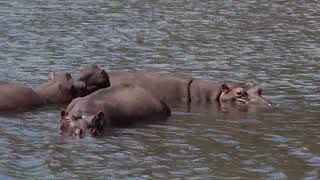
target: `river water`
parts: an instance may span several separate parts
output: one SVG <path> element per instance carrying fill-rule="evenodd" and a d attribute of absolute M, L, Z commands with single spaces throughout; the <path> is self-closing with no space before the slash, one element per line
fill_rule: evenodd
<path fill-rule="evenodd" d="M 35 87 L 46 81 L 49 72 L 70 72 L 75 77 L 79 69 L 88 64 L 95 63 L 107 70 L 139 70 L 177 73 L 204 79 L 225 80 L 258 83 L 264 90 L 263 95 L 277 104 L 277 108 L 270 110 L 263 109 L 234 113 L 222 112 L 213 107 L 208 113 L 196 114 L 174 112 L 172 117 L 165 123 L 157 124 L 149 124 L 127 128 L 113 128 L 104 137 L 96 138 L 88 137 L 81 139 L 61 136 L 59 130 L 59 112 L 64 107 L 47 107 L 35 111 L 0 117 L 0 179 L 196 179 L 320 179 L 320 173 L 320 39 L 320 5 L 317 1 L 255 0 L 237 1 L 228 0 L 209 1 L 183 0 L 171 1 L 143 0 L 115 1 L 93 0 L 87 1 L 81 0 L 1 0 L 0 8 L 0 80 L 13 80 Z"/>

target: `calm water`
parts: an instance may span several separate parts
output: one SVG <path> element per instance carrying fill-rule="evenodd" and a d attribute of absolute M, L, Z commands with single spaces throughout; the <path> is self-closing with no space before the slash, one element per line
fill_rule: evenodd
<path fill-rule="evenodd" d="M 17 81 L 35 87 L 46 80 L 49 72 L 69 72 L 76 76 L 79 68 L 91 63 L 96 63 L 108 70 L 135 70 L 164 71 L 188 75 L 204 79 L 227 80 L 259 83 L 264 89 L 263 94 L 279 106 L 279 110 L 252 110 L 236 113 L 223 113 L 213 108 L 209 113 L 199 114 L 176 113 L 164 124 L 151 124 L 129 128 L 112 129 L 105 137 L 77 139 L 61 136 L 59 130 L 59 113 L 62 107 L 51 107 L 7 117 L 0 117 L 0 179 L 62 179 L 66 178 L 97 179 L 242 179 L 320 179 L 320 44 L 320 4 L 316 1 L 302 1 L 293 2 L 284 0 L 240 1 L 181 1 L 131 0 L 122 2 L 97 0 L 84 1 L 74 0 L 59 1 L 55 0 L 1 0 L 0 7 L 0 79 Z"/>

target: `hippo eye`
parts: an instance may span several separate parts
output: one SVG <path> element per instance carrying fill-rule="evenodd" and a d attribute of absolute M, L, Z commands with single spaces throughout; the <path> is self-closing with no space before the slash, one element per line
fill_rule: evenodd
<path fill-rule="evenodd" d="M 237 92 L 235 93 L 240 96 L 240 95 L 243 93 L 239 91 Z"/>

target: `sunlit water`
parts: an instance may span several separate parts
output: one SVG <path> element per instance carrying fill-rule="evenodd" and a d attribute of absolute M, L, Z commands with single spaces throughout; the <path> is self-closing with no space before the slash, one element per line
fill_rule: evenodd
<path fill-rule="evenodd" d="M 196 114 L 188 114 L 176 112 L 167 122 L 159 124 L 149 124 L 128 128 L 113 128 L 103 137 L 77 139 L 60 135 L 59 128 L 59 112 L 64 107 L 50 107 L 15 115 L 0 117 L 0 179 L 62 179 L 66 178 L 83 179 L 121 179 L 125 178 L 140 179 L 165 179 L 169 178 L 188 179 L 318 179 L 320 175 L 320 43 L 320 4 L 316 1 L 231 1 L 180 1 L 131 0 L 122 2 L 97 0 L 86 1 L 72 0 L 61 1 L 55 0 L 32 1 L 28 0 L 1 0 L 0 8 L 0 80 L 14 80 L 35 87 L 46 80 L 49 72 L 69 72 L 76 76 L 79 68 L 92 63 L 98 64 L 107 70 L 140 70 L 169 72 L 188 75 L 203 79 L 226 80 L 257 83 L 264 88 L 263 95 L 280 106 L 277 110 L 254 109 L 247 112 L 222 112 L 213 107 L 208 113 Z"/>

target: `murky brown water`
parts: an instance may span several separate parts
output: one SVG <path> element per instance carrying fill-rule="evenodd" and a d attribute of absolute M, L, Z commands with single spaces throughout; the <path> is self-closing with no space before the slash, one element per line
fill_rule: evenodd
<path fill-rule="evenodd" d="M 0 7 L 0 79 L 18 81 L 34 87 L 45 81 L 49 72 L 70 72 L 75 75 L 79 68 L 91 63 L 96 63 L 108 70 L 134 70 L 165 71 L 207 79 L 256 82 L 264 88 L 264 95 L 279 105 L 279 110 L 252 109 L 247 112 L 223 113 L 214 108 L 209 113 L 199 114 L 176 113 L 164 124 L 151 124 L 129 128 L 112 129 L 105 137 L 77 139 L 60 136 L 59 128 L 59 112 L 61 108 L 50 107 L 9 117 L 0 117 L 0 179 L 63 179 L 67 178 L 100 179 L 247 179 L 319 179 L 320 173 L 320 48 L 320 4 L 316 1 L 231 1 L 163 1 L 131 0 L 123 2 L 96 0 L 87 1 L 71 0 L 61 1 L 1 0 Z"/>

